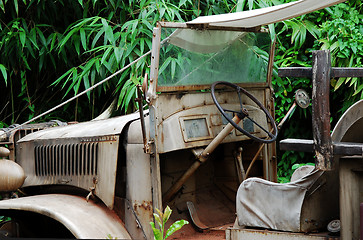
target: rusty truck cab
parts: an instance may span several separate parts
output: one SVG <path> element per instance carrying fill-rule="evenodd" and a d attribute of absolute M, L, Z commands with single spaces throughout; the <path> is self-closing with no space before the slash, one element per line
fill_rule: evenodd
<path fill-rule="evenodd" d="M 172 219 L 190 219 L 192 223 L 178 234 L 195 234 L 192 224 L 199 230 L 216 229 L 224 229 L 228 226 L 232 226 L 236 218 L 235 199 L 237 188 L 246 176 L 256 176 L 276 182 L 276 169 L 275 146 L 272 142 L 276 139 L 277 130 L 273 120 L 274 110 L 271 85 L 272 51 L 270 35 L 262 29 L 194 29 L 184 24 L 161 23 L 154 30 L 151 68 L 146 99 L 149 105 L 149 116 L 145 118 L 147 133 L 147 142 L 144 147 L 146 153 L 137 151 L 139 157 L 135 157 L 136 149 L 141 149 L 143 142 L 141 132 L 142 120 L 134 121 L 130 126 L 126 148 L 127 172 L 136 173 L 127 175 L 128 198 L 136 212 L 144 217 L 141 221 L 145 232 L 152 233 L 148 223 L 152 218 L 153 208 L 162 209 L 168 205 L 173 209 Z M 244 108 L 249 116 L 242 116 L 238 126 L 249 135 L 235 129 L 228 120 L 239 113 Z M 147 192 L 136 190 L 144 187 L 153 191 Z M 143 166 L 144 174 L 135 174 L 141 170 L 139 166 Z M 225 117 L 218 108 L 224 110 Z M 220 134 L 227 128 L 225 135 Z M 247 94 L 240 89 L 248 90 Z M 270 135 L 275 135 L 272 141 Z M 135 226 L 135 231 L 140 230 Z"/>

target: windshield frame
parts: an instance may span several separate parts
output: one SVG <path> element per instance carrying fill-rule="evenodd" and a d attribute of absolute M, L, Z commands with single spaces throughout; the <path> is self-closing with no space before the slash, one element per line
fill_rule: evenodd
<path fill-rule="evenodd" d="M 162 43 L 167 41 L 165 39 L 161 41 L 161 29 L 162 27 L 175 29 L 180 28 L 185 28 L 192 29 L 184 23 L 167 23 L 163 22 L 158 24 L 157 28 L 159 29 L 159 36 L 154 35 L 155 45 L 153 43 L 153 51 L 152 62 L 154 62 L 151 67 L 154 71 L 154 73 L 149 84 L 153 85 L 154 94 L 165 92 L 194 91 L 209 89 L 211 84 L 197 84 L 193 85 L 171 86 L 158 86 L 159 68 L 162 63 L 159 66 L 160 56 L 160 50 Z M 249 88 L 265 88 L 270 86 L 274 52 L 274 42 L 271 42 L 270 46 L 268 63 L 266 71 L 267 72 L 266 81 L 262 82 L 237 83 L 238 86 Z M 253 28 L 249 29 L 241 28 L 215 28 L 215 27 L 211 29 L 209 28 L 206 29 L 211 30 L 236 31 L 241 32 L 253 32 L 257 33 L 262 32 L 267 32 L 267 30 L 263 28 Z M 199 28 L 194 30 L 200 30 Z"/>

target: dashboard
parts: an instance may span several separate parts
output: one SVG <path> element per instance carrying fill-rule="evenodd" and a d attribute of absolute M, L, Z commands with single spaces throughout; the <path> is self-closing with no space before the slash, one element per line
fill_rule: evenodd
<path fill-rule="evenodd" d="M 160 102 L 158 107 L 159 121 L 157 129 L 158 135 L 158 148 L 160 153 L 168 152 L 180 149 L 200 147 L 208 145 L 211 141 L 214 138 L 221 132 L 228 122 L 210 99 L 210 94 L 197 94 L 193 96 L 187 96 L 185 101 L 177 97 L 169 97 Z M 249 111 L 249 117 L 268 130 L 268 123 L 266 118 L 264 112 L 249 102 L 245 102 L 244 107 Z M 239 124 L 244 130 L 260 138 L 267 137 L 266 133 L 263 131 L 249 119 L 245 117 Z M 234 128 L 229 135 L 224 139 L 222 143 L 242 141 L 250 138 Z M 239 111 L 240 104 L 229 100 L 227 95 L 222 107 L 228 109 Z M 229 117 L 233 118 L 232 113 Z"/>

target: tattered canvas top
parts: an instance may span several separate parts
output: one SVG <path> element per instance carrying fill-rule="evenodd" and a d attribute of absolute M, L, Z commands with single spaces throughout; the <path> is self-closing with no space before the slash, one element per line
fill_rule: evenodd
<path fill-rule="evenodd" d="M 186 23 L 185 28 L 177 29 L 169 38 L 169 43 L 193 52 L 207 53 L 216 52 L 222 49 L 238 38 L 244 35 L 240 32 L 222 31 L 232 27 L 237 28 L 253 28 L 278 22 L 292 18 L 334 5 L 345 0 L 301 0 L 275 6 L 258 9 L 254 10 L 223 14 L 199 17 Z M 220 28 L 220 31 L 209 31 L 212 27 L 216 28 Z"/>
<path fill-rule="evenodd" d="M 344 2 L 345 0 L 301 0 L 292 2 L 275 6 L 258 9 L 254 10 L 232 13 L 199 17 L 187 23 L 187 25 L 203 24 L 207 24 L 208 26 L 229 27 L 251 28 L 259 26 L 278 22 L 289 19 L 312 12 L 321 9 L 334 5 L 338 3 Z"/>

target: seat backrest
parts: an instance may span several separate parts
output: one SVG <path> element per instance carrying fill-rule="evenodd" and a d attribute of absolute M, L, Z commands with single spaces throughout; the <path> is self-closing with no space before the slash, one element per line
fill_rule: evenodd
<path fill-rule="evenodd" d="M 312 172 L 315 168 L 315 166 L 307 165 L 303 165 L 305 166 L 302 166 L 296 169 L 293 173 L 291 177 L 290 183 L 291 182 L 293 182 L 298 180 Z"/>

